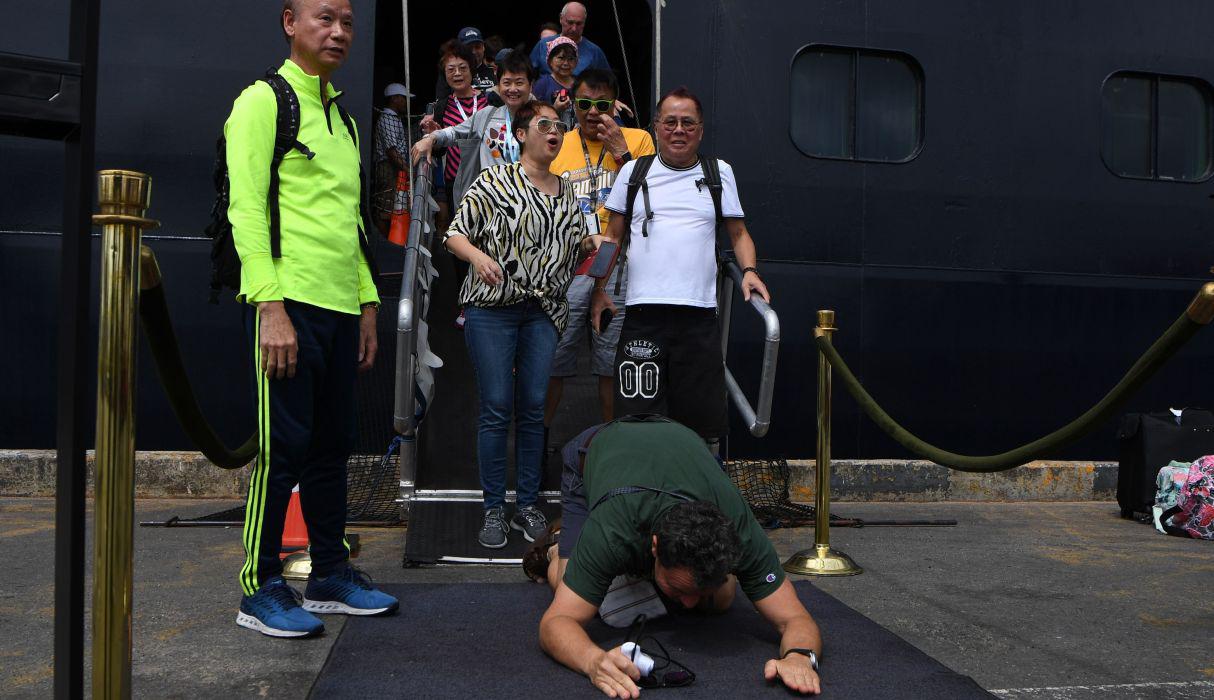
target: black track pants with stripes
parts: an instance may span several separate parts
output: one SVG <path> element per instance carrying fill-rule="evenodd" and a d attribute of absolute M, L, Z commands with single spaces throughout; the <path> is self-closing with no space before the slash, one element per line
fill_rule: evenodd
<path fill-rule="evenodd" d="M 288 300 L 284 304 L 297 336 L 298 351 L 296 372 L 294 378 L 269 379 L 260 372 L 259 321 L 255 306 L 247 306 L 246 321 L 252 345 L 254 373 L 256 381 L 259 453 L 251 474 L 243 536 L 246 559 L 240 573 L 241 586 L 247 596 L 255 592 L 264 581 L 282 573 L 279 555 L 286 511 L 294 485 L 299 485 L 302 510 L 309 535 L 313 572 L 322 577 L 344 566 L 349 556 L 344 537 L 346 510 L 346 463 L 354 443 L 356 428 L 354 392 L 359 331 L 358 317 Z"/>

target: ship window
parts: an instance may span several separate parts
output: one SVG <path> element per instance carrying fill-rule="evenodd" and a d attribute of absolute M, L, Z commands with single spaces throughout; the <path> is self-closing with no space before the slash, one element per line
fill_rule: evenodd
<path fill-rule="evenodd" d="M 1101 156 L 1106 166 L 1115 175 L 1128 178 L 1193 182 L 1208 179 L 1214 171 L 1214 151 L 1211 140 L 1214 93 L 1207 82 L 1193 78 L 1118 71 L 1105 80 L 1102 90 L 1103 115 Z"/>
<path fill-rule="evenodd" d="M 790 135 L 797 148 L 807 155 L 822 158 L 891 163 L 908 162 L 918 154 L 923 142 L 924 87 L 923 72 L 917 61 L 905 53 L 845 47 L 810 45 L 798 52 L 792 63 Z"/>

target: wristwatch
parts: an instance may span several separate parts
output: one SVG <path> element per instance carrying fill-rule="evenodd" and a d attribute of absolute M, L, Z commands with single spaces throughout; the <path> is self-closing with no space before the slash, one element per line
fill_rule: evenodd
<path fill-rule="evenodd" d="M 783 653 L 782 659 L 786 658 L 789 654 L 796 653 L 801 654 L 809 658 L 812 667 L 815 671 L 818 670 L 818 663 L 816 655 L 814 651 L 810 649 L 800 648 L 790 648 Z"/>
<path fill-rule="evenodd" d="M 632 160 L 632 155 L 630 151 L 626 151 L 618 157 L 615 157 L 617 164 L 621 166 L 626 163 Z"/>

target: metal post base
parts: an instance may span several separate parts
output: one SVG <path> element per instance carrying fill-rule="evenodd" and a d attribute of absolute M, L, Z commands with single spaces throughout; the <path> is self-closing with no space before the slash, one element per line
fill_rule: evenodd
<path fill-rule="evenodd" d="M 309 551 L 303 550 L 288 555 L 282 562 L 283 573 L 283 577 L 288 580 L 299 581 L 306 581 L 311 573 L 312 569 L 312 563 Z"/>
<path fill-rule="evenodd" d="M 784 570 L 789 573 L 814 576 L 845 576 L 861 574 L 864 570 L 858 565 L 846 554 L 827 545 L 817 545 L 811 550 L 803 550 L 793 555 L 783 566 Z"/>

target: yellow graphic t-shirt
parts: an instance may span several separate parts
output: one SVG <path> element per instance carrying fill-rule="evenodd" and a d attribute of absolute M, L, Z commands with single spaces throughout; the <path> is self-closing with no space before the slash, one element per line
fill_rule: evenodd
<path fill-rule="evenodd" d="M 566 135 L 561 149 L 549 168 L 551 172 L 567 180 L 586 219 L 587 233 L 600 234 L 606 230 L 609 214 L 604 205 L 611 190 L 620 166 L 609 152 L 605 152 L 603 142 L 593 140 L 583 140 L 579 129 L 575 129 Z M 649 133 L 641 129 L 621 128 L 630 152 L 633 158 L 657 153 Z"/>

